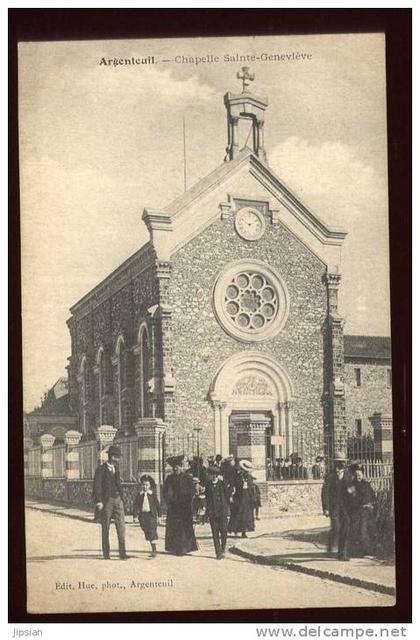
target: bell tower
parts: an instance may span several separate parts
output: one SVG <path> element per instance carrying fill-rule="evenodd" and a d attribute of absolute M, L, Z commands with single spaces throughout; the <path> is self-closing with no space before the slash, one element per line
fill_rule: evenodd
<path fill-rule="evenodd" d="M 228 142 L 226 149 L 225 161 L 230 161 L 234 159 L 239 152 L 238 131 L 239 120 L 250 120 L 252 124 L 252 148 L 255 155 L 264 162 L 266 161 L 266 153 L 264 147 L 264 136 L 263 132 L 264 120 L 264 112 L 268 105 L 267 99 L 258 97 L 249 91 L 249 86 L 256 76 L 250 72 L 248 67 L 242 67 L 242 71 L 237 73 L 237 78 L 242 80 L 242 94 L 234 94 L 227 92 L 224 97 L 224 102 L 227 112 Z"/>

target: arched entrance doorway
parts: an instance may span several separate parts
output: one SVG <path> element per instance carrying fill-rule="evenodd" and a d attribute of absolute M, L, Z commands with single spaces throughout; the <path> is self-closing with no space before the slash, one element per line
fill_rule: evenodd
<path fill-rule="evenodd" d="M 232 356 L 221 366 L 215 376 L 210 389 L 210 397 L 214 412 L 214 427 L 215 451 L 225 456 L 230 453 L 253 460 L 256 475 L 265 480 L 265 461 L 267 453 L 267 433 L 270 437 L 269 445 L 273 447 L 274 457 L 288 456 L 292 451 L 291 439 L 292 435 L 293 386 L 287 371 L 273 358 L 260 352 L 246 351 Z"/>

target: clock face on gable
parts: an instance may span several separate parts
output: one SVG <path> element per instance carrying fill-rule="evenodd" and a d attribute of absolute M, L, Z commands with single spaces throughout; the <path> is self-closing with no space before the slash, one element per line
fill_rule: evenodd
<path fill-rule="evenodd" d="M 235 229 L 240 236 L 246 240 L 254 241 L 260 239 L 264 233 L 265 229 L 265 220 L 263 215 L 257 210 L 250 207 L 243 207 L 236 213 L 235 222 Z"/>

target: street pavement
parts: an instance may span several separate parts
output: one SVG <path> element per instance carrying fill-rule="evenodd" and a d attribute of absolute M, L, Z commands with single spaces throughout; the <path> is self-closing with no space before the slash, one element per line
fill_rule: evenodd
<path fill-rule="evenodd" d="M 352 558 L 347 563 L 338 559 L 336 553 L 328 556 L 326 545 L 323 541 L 328 530 L 325 526 L 325 519 L 321 517 L 312 519 L 307 528 L 303 529 L 300 521 L 298 529 L 279 529 L 264 533 L 255 539 L 237 540 L 231 552 L 261 564 L 281 566 L 296 571 L 347 584 L 355 585 L 368 589 L 391 595 L 395 595 L 395 564 L 383 561 L 371 556 Z"/>
<path fill-rule="evenodd" d="M 291 571 L 280 566 L 264 566 L 228 552 L 223 560 L 216 560 L 208 525 L 196 528 L 199 551 L 180 558 L 164 553 L 164 527 L 159 527 L 158 557 L 149 557 L 149 547 L 138 525 L 127 520 L 127 548 L 130 559 L 121 562 L 118 557 L 115 528 L 111 532 L 112 560 L 102 560 L 100 548 L 100 526 L 92 521 L 90 514 L 62 509 L 61 516 L 55 507 L 34 504 L 26 512 L 27 574 L 28 586 L 28 611 L 32 613 L 201 610 L 370 606 L 394 606 L 394 596 Z M 264 519 L 257 523 L 259 529 L 252 535 L 255 542 L 280 526 L 274 519 Z M 239 542 L 229 537 L 228 548 Z M 291 518 L 286 529 L 296 525 Z"/>

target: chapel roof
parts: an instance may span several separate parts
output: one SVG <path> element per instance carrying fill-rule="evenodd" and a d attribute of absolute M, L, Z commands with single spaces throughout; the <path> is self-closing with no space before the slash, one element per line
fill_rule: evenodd
<path fill-rule="evenodd" d="M 391 338 L 384 336 L 371 336 L 349 335 L 344 335 L 344 357 L 348 358 L 372 359 L 391 360 Z"/>
<path fill-rule="evenodd" d="M 219 185 L 231 174 L 249 164 L 250 171 L 269 181 L 271 188 L 278 191 L 283 202 L 294 208 L 297 214 L 306 226 L 310 226 L 317 233 L 333 242 L 342 243 L 347 233 L 340 228 L 328 225 L 320 216 L 312 211 L 274 172 L 268 164 L 257 157 L 249 147 L 243 147 L 233 160 L 223 162 L 206 176 L 200 179 L 179 196 L 171 201 L 161 210 L 174 219 L 208 191 Z M 70 308 L 72 314 L 86 307 L 86 303 L 97 305 L 104 294 L 109 295 L 112 290 L 116 290 L 125 284 L 128 274 L 135 275 L 150 258 L 151 241 L 147 240 L 140 248 L 80 299 Z"/>

